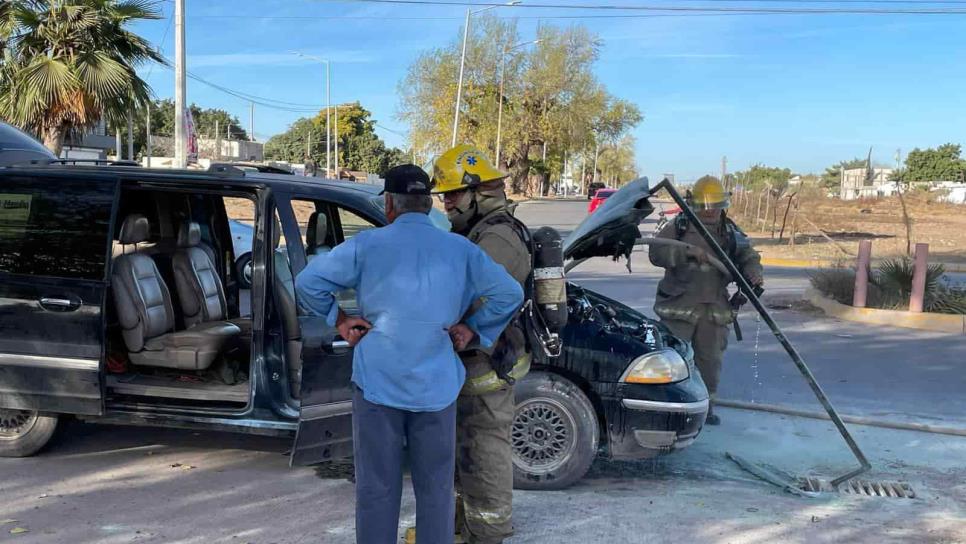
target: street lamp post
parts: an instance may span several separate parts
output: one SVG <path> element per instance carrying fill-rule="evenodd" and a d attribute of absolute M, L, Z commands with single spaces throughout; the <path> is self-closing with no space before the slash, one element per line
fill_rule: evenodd
<path fill-rule="evenodd" d="M 511 46 L 505 46 L 501 55 L 500 78 L 499 103 L 498 110 L 498 124 L 496 140 L 496 160 L 497 168 L 499 168 L 501 163 L 501 144 L 502 116 L 504 96 L 505 68 L 505 63 L 506 57 L 509 52 L 524 46 L 540 43 L 540 39 L 531 41 Z"/>
<path fill-rule="evenodd" d="M 325 89 L 326 105 L 326 176 L 328 176 L 332 166 L 331 159 L 332 144 L 331 129 L 331 121 L 330 112 L 331 108 L 330 95 L 330 61 L 320 57 L 309 55 L 296 51 L 290 51 L 294 54 L 300 57 L 316 61 L 324 64 Z"/>
<path fill-rule="evenodd" d="M 454 120 L 452 136 L 452 147 L 457 144 L 458 125 L 460 110 L 462 86 L 469 29 L 470 17 L 475 14 L 483 12 L 501 6 L 495 5 L 476 10 L 467 9 L 464 27 L 462 49 L 455 107 Z M 522 0 L 511 0 L 504 5 L 509 6 L 514 6 L 520 4 Z"/>

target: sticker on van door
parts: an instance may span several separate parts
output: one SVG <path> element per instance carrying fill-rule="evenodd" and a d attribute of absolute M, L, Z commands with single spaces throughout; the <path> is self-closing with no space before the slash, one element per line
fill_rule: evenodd
<path fill-rule="evenodd" d="M 13 234 L 23 234 L 25 228 L 29 220 L 33 194 L 22 194 L 0 193 L 0 234 L 8 235 Z"/>

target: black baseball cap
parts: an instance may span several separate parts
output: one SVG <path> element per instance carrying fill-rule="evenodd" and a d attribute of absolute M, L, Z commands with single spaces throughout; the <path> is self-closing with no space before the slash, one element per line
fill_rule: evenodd
<path fill-rule="evenodd" d="M 380 194 L 387 193 L 415 195 L 431 195 L 432 184 L 428 175 L 422 168 L 413 164 L 407 164 L 394 167 L 386 172 L 385 179 L 384 190 Z"/>

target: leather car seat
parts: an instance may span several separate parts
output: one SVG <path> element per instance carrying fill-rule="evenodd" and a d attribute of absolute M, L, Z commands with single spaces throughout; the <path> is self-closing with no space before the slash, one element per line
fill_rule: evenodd
<path fill-rule="evenodd" d="M 135 245 L 135 252 L 118 255 L 113 262 L 111 286 L 123 337 L 131 362 L 137 365 L 196 370 L 206 369 L 215 361 L 225 344 L 242 332 L 236 325 L 221 321 L 204 323 L 187 330 L 174 332 L 175 320 L 170 293 L 153 259 L 137 250 L 137 244 L 145 242 L 149 235 L 149 223 L 144 215 L 134 214 L 123 220 L 118 241 L 125 246 Z"/>
<path fill-rule="evenodd" d="M 199 324 L 217 321 L 226 321 L 240 327 L 242 337 L 251 338 L 251 318 L 228 319 L 226 298 L 223 284 L 215 264 L 210 255 L 201 245 L 200 225 L 191 221 L 186 221 L 180 227 L 177 240 L 178 249 L 174 255 L 172 261 L 178 298 L 186 327 L 191 328 Z"/>
<path fill-rule="evenodd" d="M 307 259 L 310 260 L 315 256 L 327 253 L 332 250 L 326 243 L 328 235 L 328 217 L 322 212 L 313 212 L 310 216 L 308 222 L 306 236 L 306 251 Z"/>

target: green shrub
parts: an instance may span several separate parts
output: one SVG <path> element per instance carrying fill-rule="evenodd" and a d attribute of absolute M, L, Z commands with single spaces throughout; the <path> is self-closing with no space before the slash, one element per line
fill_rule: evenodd
<path fill-rule="evenodd" d="M 911 292 L 913 269 L 912 263 L 907 257 L 883 262 L 872 272 L 868 288 L 866 306 L 872 308 L 907 310 Z M 966 315 L 966 288 L 952 286 L 942 281 L 944 267 L 939 263 L 930 266 L 927 272 L 924 302 L 924 310 L 928 312 Z M 855 277 L 855 270 L 847 268 L 833 268 L 814 271 L 810 276 L 810 282 L 816 290 L 842 304 L 851 305 L 853 300 Z"/>

